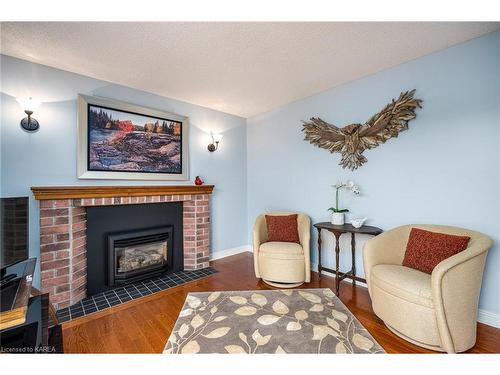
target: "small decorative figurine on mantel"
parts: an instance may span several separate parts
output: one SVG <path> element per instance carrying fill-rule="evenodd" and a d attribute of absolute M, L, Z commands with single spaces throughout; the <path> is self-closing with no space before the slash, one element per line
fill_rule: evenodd
<path fill-rule="evenodd" d="M 199 177 L 201 176 L 196 176 L 195 179 L 194 184 L 195 182 L 195 185 L 199 186 L 203 185 L 204 181 Z"/>
<path fill-rule="evenodd" d="M 339 190 L 343 189 L 351 192 L 356 195 L 360 195 L 360 190 L 359 186 L 352 181 L 344 182 L 340 182 L 332 186 L 336 189 L 336 202 L 335 207 L 330 207 L 328 210 L 332 212 L 332 216 L 331 223 L 335 225 L 344 225 L 345 221 L 344 213 L 350 211 L 347 209 L 339 209 Z"/>

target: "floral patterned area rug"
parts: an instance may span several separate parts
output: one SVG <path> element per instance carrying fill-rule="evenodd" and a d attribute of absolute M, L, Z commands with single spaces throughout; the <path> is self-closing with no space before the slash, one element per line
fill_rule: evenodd
<path fill-rule="evenodd" d="M 249 354 L 272 353 L 386 353 L 383 349 L 330 289 L 310 289 L 189 293 L 177 321 L 164 349 L 164 354 L 179 353 L 245 353 Z"/>

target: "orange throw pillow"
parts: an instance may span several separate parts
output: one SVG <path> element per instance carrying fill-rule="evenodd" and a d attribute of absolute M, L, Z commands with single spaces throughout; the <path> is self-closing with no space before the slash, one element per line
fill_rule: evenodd
<path fill-rule="evenodd" d="M 300 243 L 299 238 L 298 231 L 297 214 L 290 215 L 283 215 L 277 216 L 265 215 L 267 227 L 268 235 L 268 242 L 289 242 Z"/>
<path fill-rule="evenodd" d="M 445 234 L 427 231 L 422 229 L 412 228 L 410 233 L 404 258 L 402 265 L 411 268 L 430 274 L 437 265 L 442 261 L 466 249 L 469 241 L 471 237 Z"/>

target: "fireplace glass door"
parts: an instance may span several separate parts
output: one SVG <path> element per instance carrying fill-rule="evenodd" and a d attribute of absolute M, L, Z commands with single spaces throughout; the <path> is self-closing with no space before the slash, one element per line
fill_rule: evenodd
<path fill-rule="evenodd" d="M 108 235 L 108 258 L 109 262 L 108 273 L 108 285 L 113 285 L 155 276 L 165 271 L 172 262 L 171 258 L 172 254 L 172 226 L 157 228 L 121 233 L 116 233 Z"/>
<path fill-rule="evenodd" d="M 146 268 L 162 266 L 167 263 L 167 251 L 168 245 L 166 241 L 163 241 L 154 243 L 134 245 L 123 247 L 115 247 L 117 264 L 115 265 L 118 274 L 136 271 Z"/>

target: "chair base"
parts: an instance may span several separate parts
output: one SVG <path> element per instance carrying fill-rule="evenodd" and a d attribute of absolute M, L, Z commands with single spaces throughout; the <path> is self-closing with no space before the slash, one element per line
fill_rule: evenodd
<path fill-rule="evenodd" d="M 291 283 L 283 283 L 275 282 L 263 279 L 262 280 L 263 282 L 273 287 L 279 288 L 282 289 L 295 288 L 303 284 L 305 282 Z"/>
<path fill-rule="evenodd" d="M 384 321 L 384 325 L 393 333 L 399 337 L 413 344 L 424 348 L 430 350 L 440 352 L 445 352 L 447 351 L 442 348 L 437 346 L 429 345 L 426 344 L 415 340 L 405 335 L 389 325 L 385 322 Z"/>

